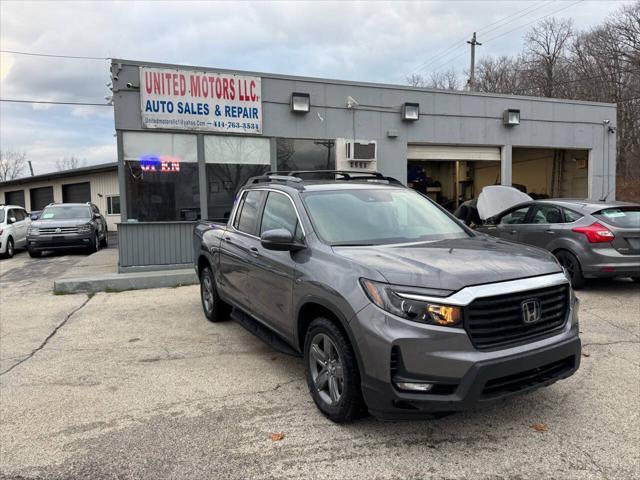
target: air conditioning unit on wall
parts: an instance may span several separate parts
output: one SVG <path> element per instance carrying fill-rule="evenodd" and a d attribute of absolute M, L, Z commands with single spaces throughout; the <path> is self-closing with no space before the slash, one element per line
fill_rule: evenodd
<path fill-rule="evenodd" d="M 336 141 L 336 168 L 339 170 L 364 171 L 377 171 L 377 142 L 373 141 L 338 138 Z"/>

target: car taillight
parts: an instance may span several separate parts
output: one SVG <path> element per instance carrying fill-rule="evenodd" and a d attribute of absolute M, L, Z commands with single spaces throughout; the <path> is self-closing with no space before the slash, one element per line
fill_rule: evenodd
<path fill-rule="evenodd" d="M 586 227 L 576 227 L 571 230 L 574 232 L 581 233 L 585 235 L 590 243 L 604 243 L 613 241 L 615 237 L 613 233 L 607 228 L 599 223 L 595 223 Z"/>

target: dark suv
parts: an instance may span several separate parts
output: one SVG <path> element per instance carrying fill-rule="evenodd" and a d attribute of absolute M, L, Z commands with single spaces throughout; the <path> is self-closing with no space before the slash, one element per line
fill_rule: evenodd
<path fill-rule="evenodd" d="M 43 251 L 80 247 L 84 248 L 90 253 L 98 251 L 102 247 L 106 247 L 108 243 L 108 233 L 106 221 L 95 204 L 87 203 L 64 203 L 60 204 L 50 204 L 44 209 L 37 220 L 32 222 L 29 228 L 27 236 L 27 246 L 30 257 L 40 257 Z"/>
<path fill-rule="evenodd" d="M 574 373 L 579 367 L 581 343 L 578 334 L 577 301 L 562 267 L 551 253 L 539 248 L 511 243 L 471 230 L 426 197 L 382 175 L 347 172 L 317 172 L 300 172 L 287 175 L 267 175 L 251 179 L 238 195 L 228 223 L 201 222 L 194 230 L 195 265 L 201 282 L 201 295 L 205 316 L 215 322 L 231 316 L 274 345 L 303 357 L 309 391 L 319 409 L 333 421 L 350 421 L 366 409 L 378 417 L 392 417 L 466 409 L 551 384 Z"/>

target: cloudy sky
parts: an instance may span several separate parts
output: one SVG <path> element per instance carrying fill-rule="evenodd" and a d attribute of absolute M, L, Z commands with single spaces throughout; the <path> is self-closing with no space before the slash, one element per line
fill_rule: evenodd
<path fill-rule="evenodd" d="M 168 1 L 32 2 L 4 0 L 0 3 L 0 50 L 47 54 L 122 58 L 225 68 L 401 84 L 409 73 L 427 74 L 438 70 L 459 69 L 461 76 L 469 61 L 466 40 L 475 30 L 484 46 L 478 47 L 479 57 L 516 53 L 521 49 L 523 36 L 536 20 L 548 15 L 572 18 L 577 29 L 585 29 L 597 24 L 627 1 L 581 0 L 507 1 L 339 2 L 172 2 Z M 116 161 L 112 108 L 97 106 L 61 106 L 0 102 L 0 145 L 3 150 L 25 150 L 37 174 L 54 170 L 56 160 L 73 155 L 91 164 Z M 72 102 L 105 103 L 109 78 L 109 60 L 68 59 L 20 55 L 2 52 L 0 56 L 0 99 L 13 99 Z"/>

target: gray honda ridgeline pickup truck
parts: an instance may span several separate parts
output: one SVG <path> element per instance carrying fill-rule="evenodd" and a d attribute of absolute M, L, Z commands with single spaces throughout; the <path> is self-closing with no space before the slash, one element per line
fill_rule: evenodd
<path fill-rule="evenodd" d="M 512 243 L 470 230 L 429 199 L 383 175 L 333 171 L 329 172 L 292 172 L 287 175 L 272 174 L 251 178 L 238 194 L 227 224 L 200 222 L 194 231 L 195 265 L 200 279 L 202 304 L 206 318 L 215 322 L 232 317 L 279 349 L 303 357 L 309 391 L 319 410 L 334 422 L 347 422 L 367 411 L 380 418 L 394 418 L 463 410 L 552 384 L 573 374 L 579 368 L 581 345 L 578 333 L 577 302 L 564 271 L 551 253 L 538 248 Z"/>

